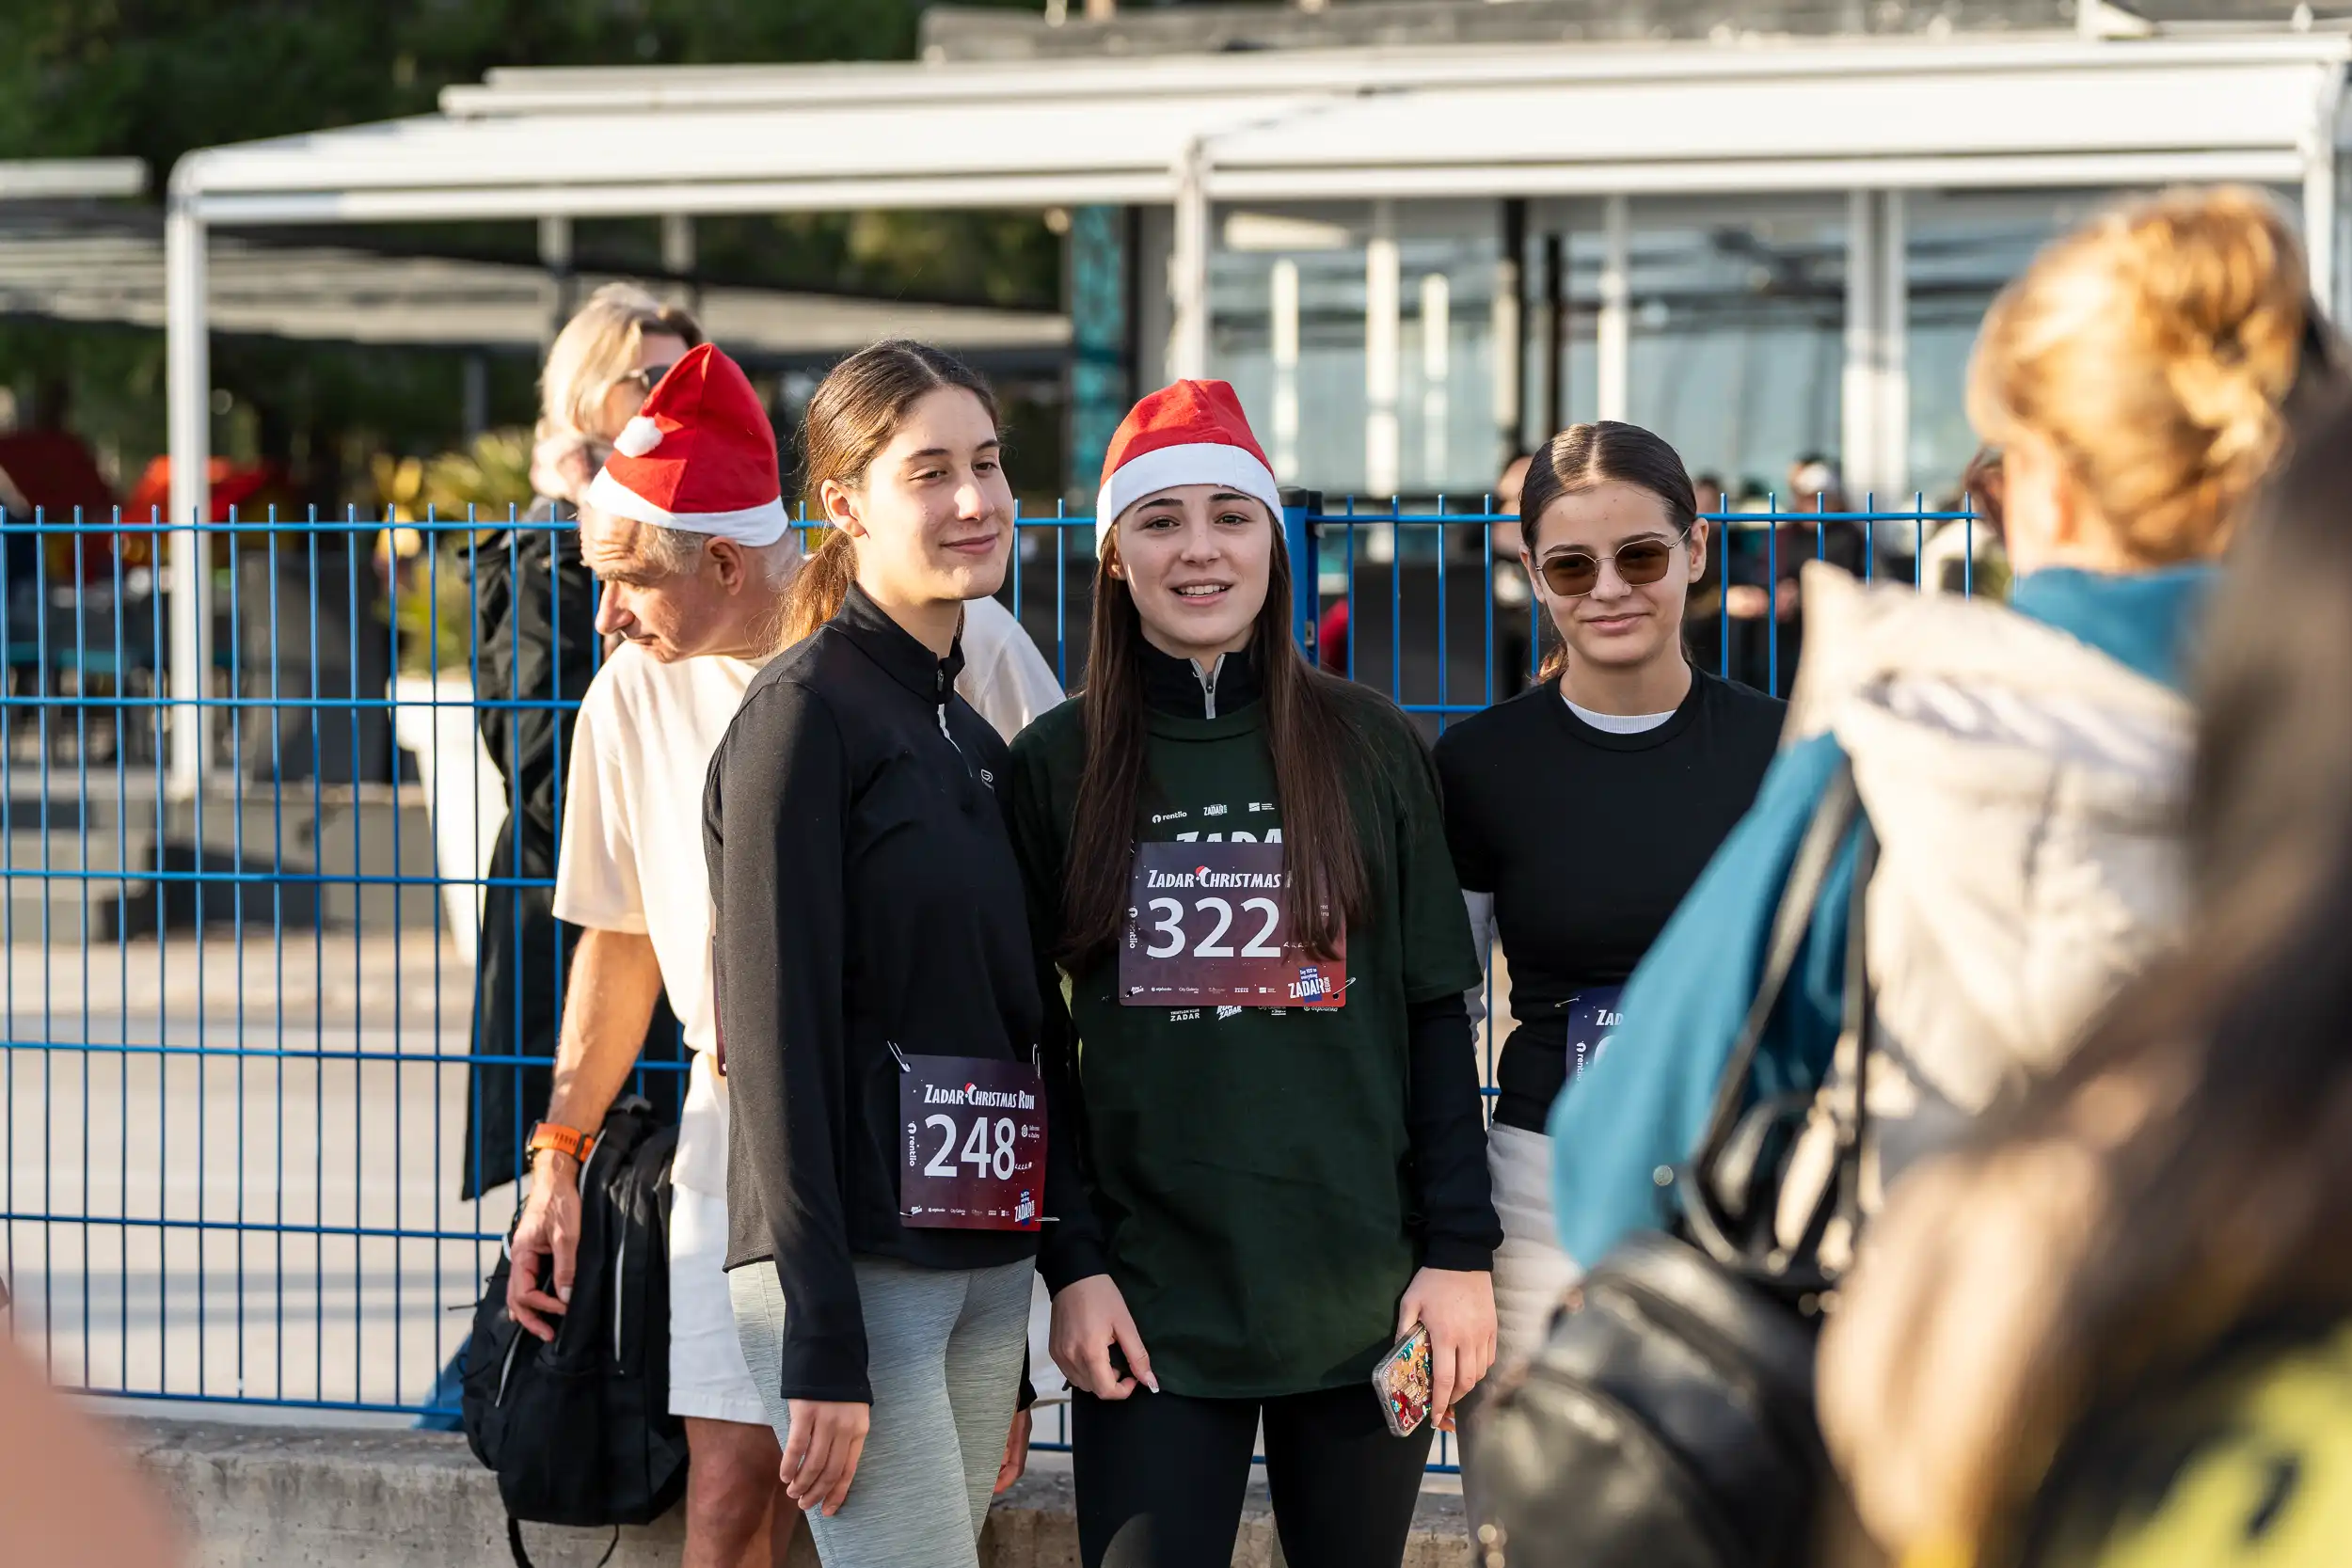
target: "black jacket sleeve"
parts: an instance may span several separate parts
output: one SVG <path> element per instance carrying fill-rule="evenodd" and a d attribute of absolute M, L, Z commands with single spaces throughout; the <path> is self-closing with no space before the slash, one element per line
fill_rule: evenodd
<path fill-rule="evenodd" d="M 1046 767 L 1030 745 L 1014 747 L 1003 803 L 1009 835 L 1022 871 L 1041 1006 L 1040 1057 L 1048 1111 L 1047 1166 L 1044 1192 L 1049 1221 L 1041 1239 L 1039 1271 L 1052 1293 L 1080 1279 L 1109 1272 L 1107 1246 L 1100 1220 L 1091 1206 L 1084 1166 L 1086 1140 L 1079 1044 L 1063 994 L 1060 972 L 1050 958 L 1060 928 L 1066 831 L 1055 818 Z"/>
<path fill-rule="evenodd" d="M 560 795 L 570 758 L 575 711 L 548 704 L 579 702 L 594 675 L 597 661 L 593 578 L 579 557 L 576 536 L 569 531 L 507 530 L 475 547 L 478 592 L 477 637 L 481 654 L 482 696 L 491 704 L 480 709 L 479 729 L 486 751 L 507 784 L 509 808 L 535 840 L 547 844 L 551 865 Z"/>
<path fill-rule="evenodd" d="M 1040 1043 L 1048 1109 L 1048 1144 L 1045 1192 L 1051 1222 L 1041 1240 L 1039 1269 L 1051 1293 L 1079 1280 L 1109 1272 L 1108 1245 L 1099 1217 L 1092 1207 L 1083 1164 L 1085 1144 L 1083 1091 L 1079 1079 L 1078 1043 L 1061 992 L 1057 971 L 1050 962 L 1040 959 L 1040 983 L 1044 1010 Z"/>
<path fill-rule="evenodd" d="M 1422 1263 L 1430 1268 L 1467 1271 L 1488 1270 L 1502 1235 L 1492 1199 L 1473 1040 L 1465 1004 L 1458 993 L 1411 1005 L 1408 1010 L 1409 1088 L 1408 1131 L 1421 1226 Z"/>
<path fill-rule="evenodd" d="M 845 821 L 850 805 L 849 763 L 835 720 L 820 697 L 795 683 L 775 680 L 754 689 L 731 727 L 713 766 L 707 822 L 711 840 L 716 1000 L 734 1122 L 730 1149 L 747 1152 L 755 1192 L 771 1232 L 774 1266 L 787 1302 L 781 1392 L 787 1398 L 870 1402 L 866 1342 L 845 1218 L 839 1163 L 850 1089 L 845 1023 Z"/>

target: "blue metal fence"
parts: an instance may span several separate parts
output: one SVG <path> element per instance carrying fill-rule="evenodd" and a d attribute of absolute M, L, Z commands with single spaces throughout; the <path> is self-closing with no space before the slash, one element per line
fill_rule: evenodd
<path fill-rule="evenodd" d="M 475 965 L 485 907 L 511 917 L 516 944 L 544 943 L 524 979 L 560 996 L 563 953 L 551 934 L 529 940 L 517 904 L 552 884 L 516 841 L 498 852 L 518 730 L 573 708 L 597 657 L 586 579 L 532 568 L 567 535 L 561 524 L 358 518 L 143 524 L 0 520 L 0 1275 L 12 1292 L 11 1328 L 39 1347 L 52 1377 L 87 1392 L 169 1400 L 421 1414 L 512 1214 L 513 1189 L 460 1197 L 469 1159 L 489 1182 L 511 1176 L 513 1148 L 545 1095 L 520 987 L 511 1008 L 480 1006 Z M 1524 687 L 1544 645 L 1540 613 L 1487 509 L 1326 506 L 1299 495 L 1283 517 L 1295 569 L 1295 626 L 1310 656 L 1390 692 L 1431 730 Z M 1775 607 L 1792 556 L 1906 574 L 1942 553 L 1941 586 L 1971 592 L 1979 540 L 1970 513 L 1768 511 L 1710 516 L 1717 547 L 1703 588 L 1693 591 L 1693 653 L 1709 668 L 1785 691 L 1801 622 Z M 1082 678 L 1092 573 L 1092 518 L 1024 518 L 1005 598 L 1071 687 Z M 211 666 L 190 689 L 163 677 L 172 606 L 156 568 L 178 543 L 206 550 L 214 597 Z M 194 791 L 174 788 L 173 748 L 202 744 L 208 766 Z M 528 644 L 579 645 L 580 660 L 533 670 Z M 674 1091 L 680 1064 L 649 1059 L 639 1088 Z M 537 633 L 510 612 L 545 595 Z"/>

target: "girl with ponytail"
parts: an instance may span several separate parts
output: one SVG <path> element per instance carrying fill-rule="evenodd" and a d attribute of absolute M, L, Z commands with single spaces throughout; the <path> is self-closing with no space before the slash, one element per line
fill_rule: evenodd
<path fill-rule="evenodd" d="M 1025 1453 L 1026 1418 L 1016 1418 L 1046 1163 L 1036 1051 L 1041 1019 L 1021 880 L 993 793 L 1009 768 L 1005 741 L 958 691 L 966 613 L 1002 583 L 1014 521 L 993 399 L 976 375 L 937 349 L 891 341 L 850 357 L 818 391 L 807 422 L 809 496 L 830 532 L 794 585 L 787 613 L 795 641 L 753 679 L 710 767 L 704 807 L 719 1049 L 729 1085 L 726 1261 L 737 1335 L 782 1448 L 782 1478 L 830 1568 L 977 1565 L 977 1544 L 992 1492 Z M 925 1160 L 914 1160 L 901 1120 L 921 1125 Z"/>

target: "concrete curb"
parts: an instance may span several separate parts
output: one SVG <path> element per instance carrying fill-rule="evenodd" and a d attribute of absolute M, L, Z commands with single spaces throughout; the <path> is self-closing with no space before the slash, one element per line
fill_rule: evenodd
<path fill-rule="evenodd" d="M 455 1434 L 405 1431 L 240 1426 L 227 1423 L 149 1419 L 117 1422 L 120 1440 L 178 1510 L 194 1543 L 197 1568 L 512 1568 L 495 1482 Z M 981 1568 L 1079 1568 L 1071 1477 L 1067 1468 L 1040 1466 L 994 1504 L 981 1544 Z M 1423 1496 L 1403 1568 L 1458 1568 L 1470 1560 L 1460 1497 L 1431 1494 Z M 611 1532 L 525 1526 L 525 1544 L 540 1568 L 587 1568 L 603 1553 Z M 675 1512 L 651 1527 L 624 1529 L 611 1568 L 667 1568 L 677 1561 L 683 1533 Z M 1232 1568 L 1283 1568 L 1263 1478 L 1253 1480 Z M 796 1544 L 793 1564 L 817 1565 L 804 1538 Z"/>

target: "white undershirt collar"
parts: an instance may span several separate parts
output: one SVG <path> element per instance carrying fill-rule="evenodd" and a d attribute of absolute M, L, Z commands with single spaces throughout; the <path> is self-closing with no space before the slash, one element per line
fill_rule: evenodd
<path fill-rule="evenodd" d="M 1634 715 L 1607 714 L 1587 708 L 1568 699 L 1563 693 L 1562 700 L 1578 720 L 1596 730 L 1617 735 L 1637 735 L 1658 728 L 1673 718 L 1677 708 L 1658 713 Z"/>

